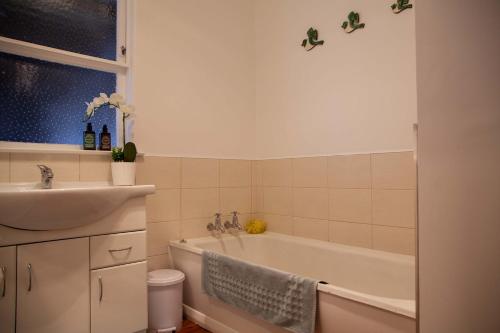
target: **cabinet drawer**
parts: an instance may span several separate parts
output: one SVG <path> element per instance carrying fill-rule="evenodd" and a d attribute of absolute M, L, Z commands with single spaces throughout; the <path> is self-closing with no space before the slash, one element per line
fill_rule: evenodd
<path fill-rule="evenodd" d="M 109 235 L 95 236 L 90 238 L 90 253 L 91 269 L 106 267 L 141 261 L 146 259 L 146 231 L 140 231 L 138 232 L 133 232 Z"/>

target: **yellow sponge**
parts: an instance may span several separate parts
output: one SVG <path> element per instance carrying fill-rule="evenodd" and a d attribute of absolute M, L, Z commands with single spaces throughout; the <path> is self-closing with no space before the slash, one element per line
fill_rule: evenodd
<path fill-rule="evenodd" d="M 250 234 L 259 234 L 265 232 L 267 227 L 266 222 L 263 221 L 258 219 L 252 219 L 246 223 L 245 227 L 245 231 Z"/>

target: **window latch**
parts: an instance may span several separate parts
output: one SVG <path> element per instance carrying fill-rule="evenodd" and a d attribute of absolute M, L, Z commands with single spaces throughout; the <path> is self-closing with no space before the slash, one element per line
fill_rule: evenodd
<path fill-rule="evenodd" d="M 127 50 L 125 46 L 121 46 L 121 53 L 124 57 L 126 54 Z"/>

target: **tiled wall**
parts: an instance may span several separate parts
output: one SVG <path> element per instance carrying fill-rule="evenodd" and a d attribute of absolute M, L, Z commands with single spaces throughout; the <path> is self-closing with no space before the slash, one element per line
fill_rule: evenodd
<path fill-rule="evenodd" d="M 109 155 L 89 155 L 67 154 L 39 154 L 17 153 L 0 153 L 0 182 L 33 182 L 40 181 L 40 172 L 36 165 L 39 164 L 45 164 L 51 167 L 56 175 L 58 181 L 107 181 L 111 180 L 110 161 Z"/>
<path fill-rule="evenodd" d="M 138 158 L 137 184 L 155 184 L 157 189 L 154 195 L 147 197 L 148 264 L 150 270 L 169 266 L 168 240 L 203 236 L 208 235 L 205 225 L 213 220 L 213 215 L 217 212 L 221 212 L 224 219 L 230 219 L 230 213 L 235 210 L 241 213 L 240 217 L 242 224 L 248 219 L 251 211 L 251 161 L 243 160 L 229 160 L 177 158 L 146 156 Z M 54 170 L 56 181 L 111 181 L 110 160 L 109 155 L 46 154 L 0 153 L 0 182 L 34 182 L 40 180 L 40 173 L 35 164 L 46 164 Z"/>
<path fill-rule="evenodd" d="M 253 211 L 268 222 L 269 230 L 304 237 L 406 254 L 415 254 L 416 191 L 416 170 L 412 152 L 401 153 L 389 153 L 284 159 L 253 161 L 252 182 Z"/>
<path fill-rule="evenodd" d="M 251 160 L 227 160 L 159 157 L 146 156 L 138 162 L 137 180 L 138 184 L 155 184 L 157 189 L 155 194 L 147 198 L 148 244 L 149 265 L 151 269 L 169 266 L 168 240 L 186 238 L 199 237 L 209 235 L 206 229 L 206 225 L 213 221 L 215 212 L 222 212 L 224 220 L 231 218 L 230 213 L 235 210 L 241 213 L 240 220 L 242 224 L 248 219 L 251 212 Z"/>
<path fill-rule="evenodd" d="M 260 161 L 181 158 L 147 156 L 138 158 L 137 184 L 156 184 L 156 193 L 147 198 L 148 259 L 150 270 L 169 266 L 168 240 L 203 236 L 207 235 L 206 224 L 213 221 L 214 212 L 222 212 L 224 219 L 230 219 L 230 212 L 236 210 L 241 213 L 240 220 L 243 224 L 252 214 L 266 220 L 271 231 L 401 253 L 414 254 L 416 180 L 415 182 L 415 166 L 412 152 L 268 160 Z M 16 182 L 39 181 L 40 176 L 36 164 L 45 163 L 54 169 L 57 181 L 111 181 L 109 155 L 46 154 L 0 153 L 0 182 Z"/>

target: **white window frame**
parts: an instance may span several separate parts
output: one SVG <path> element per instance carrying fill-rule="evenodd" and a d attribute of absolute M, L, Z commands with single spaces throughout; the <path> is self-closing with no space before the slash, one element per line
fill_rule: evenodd
<path fill-rule="evenodd" d="M 116 49 L 117 59 L 116 61 L 80 54 L 78 53 L 31 43 L 0 36 L 0 52 L 62 64 L 112 73 L 116 74 L 116 92 L 120 93 L 130 104 L 132 99 L 131 86 L 131 58 L 132 48 L 131 41 L 133 14 L 133 0 L 117 0 L 117 42 Z M 23 150 L 32 151 L 36 150 L 47 151 L 81 151 L 81 145 L 32 143 L 20 142 L 0 141 L 0 151 L 12 151 Z M 116 131 L 115 136 L 117 145 L 120 146 L 123 141 L 122 134 L 122 123 L 121 114 L 117 111 L 116 120 Z M 121 47 L 126 46 L 126 54 L 122 56 Z M 132 136 L 131 130 L 126 136 Z M 85 110 L 82 106 L 82 117 Z"/>

